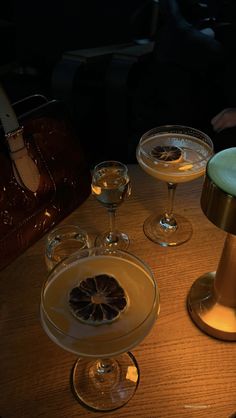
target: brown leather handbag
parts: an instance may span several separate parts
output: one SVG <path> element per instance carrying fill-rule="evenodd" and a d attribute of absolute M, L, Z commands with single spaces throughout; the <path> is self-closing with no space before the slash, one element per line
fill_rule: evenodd
<path fill-rule="evenodd" d="M 90 171 L 77 137 L 67 116 L 63 104 L 57 101 L 49 101 L 41 96 L 33 96 L 25 99 L 10 107 L 6 94 L 1 102 L 0 117 L 2 123 L 0 137 L 0 270 L 4 267 L 37 240 L 52 227 L 80 205 L 90 195 Z M 0 95 L 4 95 L 3 89 L 0 87 Z M 11 118 L 13 113 L 13 122 L 8 122 Z"/>

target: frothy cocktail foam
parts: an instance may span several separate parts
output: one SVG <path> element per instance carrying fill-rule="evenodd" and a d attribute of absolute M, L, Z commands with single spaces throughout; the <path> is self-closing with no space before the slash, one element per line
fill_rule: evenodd
<path fill-rule="evenodd" d="M 118 354 L 127 350 L 136 345 L 147 335 L 155 320 L 159 309 L 159 299 L 156 300 L 156 293 L 153 282 L 148 271 L 147 272 L 143 266 L 128 260 L 118 257 L 102 256 L 90 257 L 79 260 L 63 270 L 52 279 L 46 288 L 44 294 L 44 302 L 41 312 L 41 318 L 44 329 L 50 338 L 56 343 L 65 349 L 80 355 L 102 357 Z M 120 315 L 116 321 L 96 326 L 86 323 L 80 321 L 72 315 L 69 305 L 69 292 L 84 279 L 99 274 L 107 274 L 115 277 L 128 296 L 128 306 Z"/>

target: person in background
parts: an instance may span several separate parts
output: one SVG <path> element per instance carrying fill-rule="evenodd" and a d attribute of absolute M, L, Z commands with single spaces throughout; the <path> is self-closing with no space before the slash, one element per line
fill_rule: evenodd
<path fill-rule="evenodd" d="M 217 133 L 221 132 L 222 130 L 231 128 L 236 127 L 236 108 L 226 108 L 219 113 L 214 117 L 212 118 L 211 123 L 214 131 Z M 236 137 L 235 139 L 235 146 L 236 144 Z"/>
<path fill-rule="evenodd" d="M 155 111 L 153 124 L 181 124 L 191 126 L 204 130 L 209 121 L 220 109 L 215 107 L 216 99 L 219 100 L 218 74 L 221 70 L 223 54 L 222 43 L 213 37 L 212 30 L 209 34 L 202 30 L 201 25 L 208 15 L 208 8 L 201 8 L 197 0 L 160 0 L 160 21 L 158 26 L 153 54 L 153 61 L 152 91 L 156 96 L 157 105 L 153 104 Z"/>
<path fill-rule="evenodd" d="M 236 146 L 236 109 L 235 105 L 236 101 L 236 85 L 235 81 L 236 63 L 236 0 L 217 0 L 216 4 L 218 8 L 216 15 L 219 23 L 216 27 L 215 34 L 217 40 L 222 43 L 223 53 L 223 64 L 221 69 L 221 73 L 218 84 L 216 87 L 218 99 L 218 108 L 212 116 L 211 120 L 210 120 L 213 132 L 213 137 L 215 152 L 221 151 L 223 149 Z"/>
<path fill-rule="evenodd" d="M 211 124 L 213 133 L 210 136 L 212 137 L 214 145 L 214 149 L 216 153 L 227 148 L 236 147 L 236 108 L 230 107 L 231 108 L 226 108 L 221 111 L 214 116 L 211 120 Z"/>

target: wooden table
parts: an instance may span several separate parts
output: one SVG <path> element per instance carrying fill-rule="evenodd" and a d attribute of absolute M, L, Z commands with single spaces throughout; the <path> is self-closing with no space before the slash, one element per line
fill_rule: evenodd
<path fill-rule="evenodd" d="M 73 396 L 69 383 L 70 372 L 76 357 L 56 346 L 43 331 L 39 319 L 39 308 L 40 290 L 46 276 L 44 257 L 45 237 L 38 242 L 0 273 L 1 294 L 0 345 L 1 363 L 0 418 L 78 418 L 95 417 L 150 418 L 227 418 L 236 412 L 236 344 L 216 340 L 202 333 L 192 322 L 186 310 L 186 296 L 194 280 L 205 272 L 216 270 L 226 234 L 211 224 L 201 211 L 199 202 L 202 184 L 202 179 L 178 186 L 176 197 L 176 208 L 193 223 L 193 236 L 189 242 L 175 248 L 163 248 L 147 239 L 142 230 L 143 221 L 151 212 L 162 210 L 167 195 L 166 186 L 145 174 L 137 165 L 129 166 L 132 183 L 132 196 L 119 208 L 117 220 L 120 228 L 128 233 L 131 239 L 130 251 L 143 259 L 152 268 L 159 286 L 161 297 L 161 310 L 160 315 L 151 333 L 133 352 L 141 368 L 141 381 L 136 394 L 126 406 L 112 413 L 94 413 L 82 407 Z M 88 200 L 66 219 L 62 223 L 76 223 L 85 228 L 93 238 L 101 231 L 107 221 L 106 211 L 91 195 Z"/>

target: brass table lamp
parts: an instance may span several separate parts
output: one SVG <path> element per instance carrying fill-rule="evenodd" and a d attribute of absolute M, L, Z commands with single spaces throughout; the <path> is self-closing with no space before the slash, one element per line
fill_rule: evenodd
<path fill-rule="evenodd" d="M 221 340 L 236 341 L 236 148 L 230 148 L 222 151 L 216 154 L 209 160 L 206 171 L 206 175 L 201 197 L 201 206 L 204 213 L 210 221 L 223 230 L 227 232 L 227 235 L 221 257 L 216 272 L 209 272 L 198 278 L 193 284 L 189 292 L 187 299 L 187 304 L 189 313 L 192 319 L 199 328 L 206 333 Z"/>

